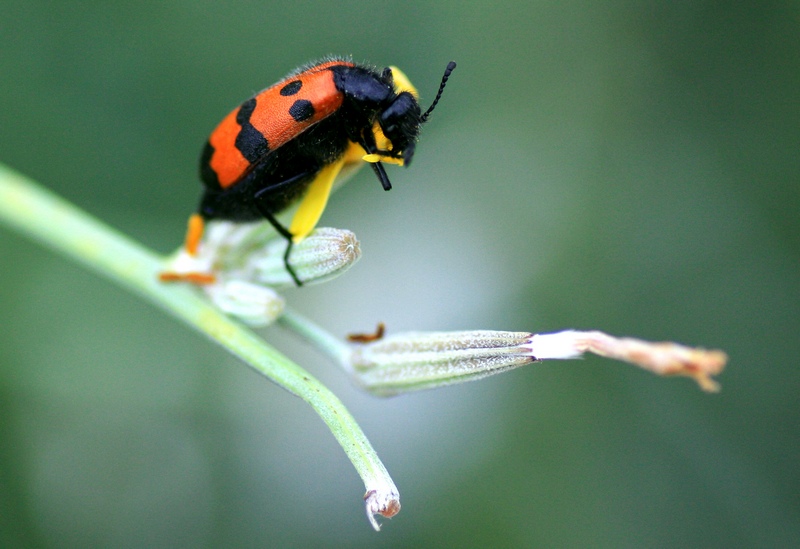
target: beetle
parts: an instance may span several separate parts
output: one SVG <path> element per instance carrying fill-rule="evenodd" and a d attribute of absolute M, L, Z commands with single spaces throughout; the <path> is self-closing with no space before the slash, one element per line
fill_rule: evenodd
<path fill-rule="evenodd" d="M 382 162 L 408 166 L 413 157 L 421 125 L 426 122 L 439 101 L 449 77 L 457 65 L 453 61 L 447 65 L 437 95 L 428 109 L 422 114 L 418 101 L 418 93 L 405 75 L 394 66 L 380 70 L 341 58 L 329 58 L 297 69 L 282 80 L 247 100 L 227 115 L 211 134 L 203 149 L 200 160 L 200 172 L 204 192 L 197 212 L 190 217 L 185 246 L 190 255 L 196 255 L 206 221 L 217 219 L 246 223 L 266 219 L 288 242 L 283 262 L 297 286 L 303 285 L 288 261 L 293 245 L 307 236 L 316 226 L 337 177 L 366 162 L 370 164 L 384 189 L 390 191 L 391 185 Z M 289 226 L 283 226 L 275 217 L 299 201 L 299 206 Z"/>

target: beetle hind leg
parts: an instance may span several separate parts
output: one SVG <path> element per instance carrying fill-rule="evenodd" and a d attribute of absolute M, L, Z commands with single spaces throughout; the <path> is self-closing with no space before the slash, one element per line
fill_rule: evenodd
<path fill-rule="evenodd" d="M 187 269 L 181 269 L 179 263 L 183 260 L 192 260 L 197 259 L 198 255 L 199 246 L 203 236 L 205 228 L 205 220 L 200 214 L 194 213 L 189 219 L 184 245 L 184 249 L 173 264 L 173 269 L 159 273 L 159 279 L 163 282 L 188 282 L 197 285 L 205 285 L 212 284 L 216 281 L 216 277 L 211 273 L 200 270 L 195 270 L 190 267 Z"/>
<path fill-rule="evenodd" d="M 199 245 L 204 233 L 205 227 L 205 219 L 199 214 L 195 213 L 190 216 L 188 224 L 184 247 L 189 254 L 193 256 L 197 256 Z"/>

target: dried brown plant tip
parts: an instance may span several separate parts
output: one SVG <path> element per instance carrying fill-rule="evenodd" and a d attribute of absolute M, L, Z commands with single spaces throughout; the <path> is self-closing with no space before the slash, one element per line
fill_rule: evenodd
<path fill-rule="evenodd" d="M 720 386 L 712 377 L 720 374 L 726 365 L 728 358 L 726 354 L 719 350 L 708 350 L 701 348 L 692 348 L 671 342 L 648 342 L 632 338 L 616 338 L 599 331 L 576 332 L 575 346 L 583 351 L 610 358 L 625 361 L 662 376 L 685 376 L 693 378 L 705 392 L 719 392 Z"/>
<path fill-rule="evenodd" d="M 376 531 L 380 531 L 380 525 L 375 518 L 375 515 L 380 515 L 386 518 L 391 518 L 400 512 L 401 506 L 399 500 L 399 496 L 396 491 L 385 491 L 371 490 L 366 493 L 364 497 L 368 518 L 371 524 Z"/>

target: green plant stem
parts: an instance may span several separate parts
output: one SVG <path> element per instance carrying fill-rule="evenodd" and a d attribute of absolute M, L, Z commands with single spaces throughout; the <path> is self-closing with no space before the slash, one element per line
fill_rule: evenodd
<path fill-rule="evenodd" d="M 163 258 L 95 219 L 66 201 L 39 186 L 29 179 L 0 164 L 0 221 L 5 224 L 130 289 L 227 349 L 255 370 L 308 403 L 326 423 L 363 479 L 368 491 L 378 485 L 396 493 L 393 482 L 364 434 L 352 416 L 335 395 L 303 369 L 280 353 L 242 325 L 221 313 L 191 287 L 183 284 L 166 284 L 158 281 L 158 273 L 166 267 Z"/>
<path fill-rule="evenodd" d="M 287 306 L 283 314 L 278 320 L 279 324 L 293 331 L 305 340 L 327 356 L 347 373 L 351 374 L 350 361 L 351 347 L 314 322 Z"/>

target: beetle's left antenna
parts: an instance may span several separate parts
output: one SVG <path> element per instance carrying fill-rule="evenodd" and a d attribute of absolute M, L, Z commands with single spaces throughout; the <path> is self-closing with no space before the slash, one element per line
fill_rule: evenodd
<path fill-rule="evenodd" d="M 454 61 L 450 61 L 447 66 L 445 71 L 437 94 L 433 102 L 424 114 L 423 113 L 420 119 L 420 122 L 426 122 L 429 116 L 439 101 L 442 95 L 443 91 L 450 76 L 452 72 L 456 67 L 456 63 Z"/>

